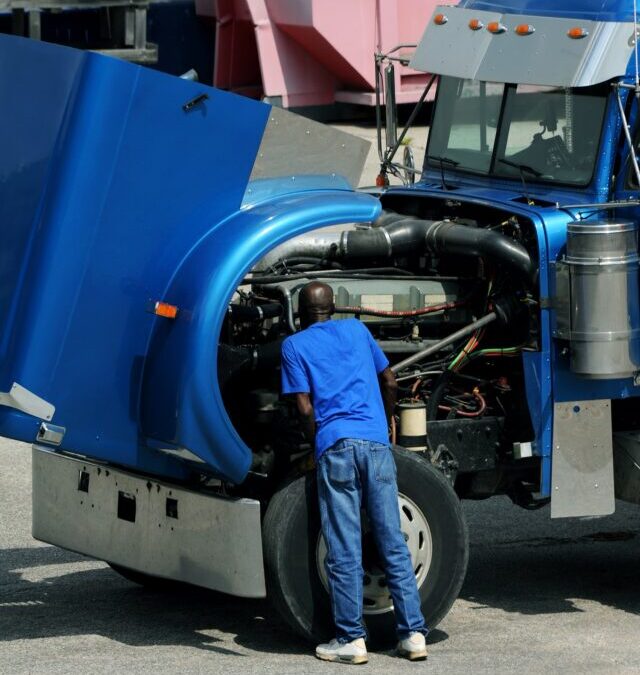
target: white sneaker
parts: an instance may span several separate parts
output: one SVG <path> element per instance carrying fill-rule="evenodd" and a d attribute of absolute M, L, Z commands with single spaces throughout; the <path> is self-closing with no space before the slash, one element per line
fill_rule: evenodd
<path fill-rule="evenodd" d="M 315 654 L 320 659 L 328 661 L 335 661 L 350 664 L 363 664 L 368 662 L 368 656 L 365 642 L 363 638 L 359 638 L 348 643 L 341 644 L 338 640 L 334 639 L 328 644 L 321 644 L 317 646 Z"/>
<path fill-rule="evenodd" d="M 427 658 L 427 652 L 425 640 L 425 636 L 421 633 L 417 632 L 413 632 L 406 638 L 398 643 L 397 648 L 398 655 L 407 658 L 412 661 L 417 660 L 423 660 Z"/>

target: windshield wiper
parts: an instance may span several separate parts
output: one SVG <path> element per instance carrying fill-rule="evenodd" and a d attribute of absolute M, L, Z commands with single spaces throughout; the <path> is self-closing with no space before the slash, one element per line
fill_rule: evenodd
<path fill-rule="evenodd" d="M 535 205 L 535 202 L 528 195 L 528 191 L 524 175 L 526 171 L 538 179 L 544 174 L 526 164 L 521 164 L 505 159 L 498 159 L 499 162 L 517 169 L 519 170 L 521 180 L 523 188 L 523 194 L 529 205 Z"/>
<path fill-rule="evenodd" d="M 445 178 L 444 165 L 447 164 L 453 167 L 457 167 L 459 164 L 459 162 L 443 156 L 427 155 L 427 160 L 433 160 L 439 162 L 440 166 L 442 186 L 443 190 L 450 190 L 446 183 Z"/>
<path fill-rule="evenodd" d="M 498 159 L 499 162 L 507 165 L 517 169 L 521 172 L 526 172 L 531 174 L 537 178 L 543 177 L 543 173 L 526 164 L 521 164 L 505 159 Z"/>

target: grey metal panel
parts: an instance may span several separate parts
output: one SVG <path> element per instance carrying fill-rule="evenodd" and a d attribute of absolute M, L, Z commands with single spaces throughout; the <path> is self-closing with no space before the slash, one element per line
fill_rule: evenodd
<path fill-rule="evenodd" d="M 370 146 L 370 142 L 279 108 L 272 107 L 250 178 L 250 182 L 266 178 L 285 178 L 294 179 L 300 176 L 324 176 L 345 178 L 352 188 L 358 185 Z"/>
<path fill-rule="evenodd" d="M 613 450 L 610 400 L 593 400 L 556 403 L 554 409 L 552 472 L 551 517 L 601 516 L 613 513 L 615 509 L 613 470 Z"/>
<path fill-rule="evenodd" d="M 266 593 L 263 564 L 259 501 L 245 499 L 227 499 L 195 492 L 75 458 L 71 458 L 33 446 L 33 536 L 43 541 L 149 574 L 182 581 L 244 597 L 264 597 Z M 118 517 L 119 492 L 135 498 L 135 523 Z M 177 500 L 177 519 L 167 515 L 167 498 Z M 87 491 L 79 489 L 80 472 L 89 473 Z"/>
<path fill-rule="evenodd" d="M 468 23 L 471 18 L 478 18 L 485 26 L 492 21 L 500 21 L 502 14 L 498 12 L 480 11 L 469 12 L 448 6 L 440 6 L 435 11 L 445 13 L 449 21 L 442 26 L 434 25 L 433 20 L 429 22 L 421 40 L 418 44 L 409 66 L 418 70 L 440 75 L 448 75 L 468 79 L 475 79 L 491 41 L 496 38 L 484 28 L 474 31 L 469 28 Z"/>
<path fill-rule="evenodd" d="M 437 10 L 447 15 L 448 21 L 443 25 L 429 24 L 410 64 L 415 69 L 438 74 L 478 80 L 569 87 L 589 86 L 625 74 L 633 49 L 633 24 L 483 12 L 455 7 L 442 7 Z M 490 21 L 498 21 L 508 29 L 502 34 L 492 35 L 485 28 L 473 32 L 467 25 L 472 18 L 480 18 L 485 26 Z M 576 40 L 568 38 L 567 31 L 576 25 L 588 31 L 588 37 Z M 527 36 L 516 35 L 515 28 L 521 24 L 531 24 L 536 32 Z"/>

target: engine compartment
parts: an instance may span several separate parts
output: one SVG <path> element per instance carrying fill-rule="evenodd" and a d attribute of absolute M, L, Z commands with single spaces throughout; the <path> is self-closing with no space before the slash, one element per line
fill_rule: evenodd
<path fill-rule="evenodd" d="M 251 480 L 266 487 L 312 462 L 311 448 L 305 441 L 293 401 L 280 395 L 280 347 L 286 336 L 298 330 L 297 314 L 299 290 L 312 279 L 328 283 L 334 291 L 336 310 L 334 321 L 354 317 L 364 322 L 387 356 L 399 383 L 398 403 L 391 430 L 393 442 L 424 453 L 450 478 L 461 497 L 480 498 L 504 492 L 522 506 L 532 506 L 539 479 L 539 459 L 531 452 L 534 435 L 525 395 L 522 352 L 538 350 L 537 242 L 534 225 L 523 216 L 455 200 L 389 194 L 382 197 L 384 213 L 370 226 L 339 226 L 309 233 L 273 250 L 248 273 L 228 307 L 219 342 L 218 380 L 230 420 L 253 454 Z M 495 317 L 475 330 L 474 321 L 490 314 Z"/>

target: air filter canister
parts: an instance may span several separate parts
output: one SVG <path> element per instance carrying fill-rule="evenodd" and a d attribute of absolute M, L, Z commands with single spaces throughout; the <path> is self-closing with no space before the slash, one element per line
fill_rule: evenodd
<path fill-rule="evenodd" d="M 413 451 L 423 451 L 427 449 L 427 423 L 426 404 L 421 401 L 401 402 L 396 405 L 399 415 L 399 434 L 397 440 L 399 445 Z"/>
<path fill-rule="evenodd" d="M 567 246 L 564 284 L 560 280 L 562 274 L 559 267 L 558 288 L 559 307 L 564 306 L 567 314 L 564 323 L 558 315 L 558 336 L 570 340 L 571 370 L 579 375 L 591 378 L 608 379 L 633 376 L 640 367 L 640 312 L 638 238 L 638 225 L 631 221 L 572 222 L 567 225 Z"/>

